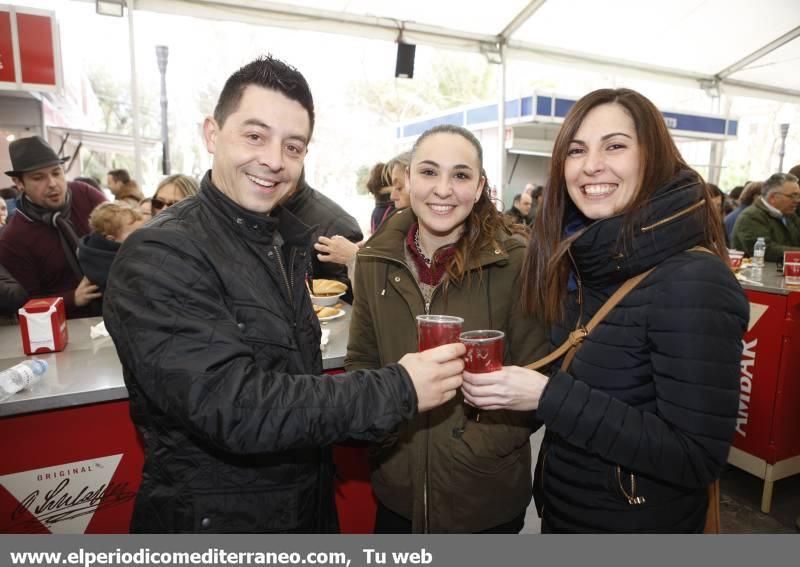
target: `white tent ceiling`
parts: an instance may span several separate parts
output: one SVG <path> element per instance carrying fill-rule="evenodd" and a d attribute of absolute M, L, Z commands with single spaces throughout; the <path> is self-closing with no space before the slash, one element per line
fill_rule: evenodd
<path fill-rule="evenodd" d="M 614 0 L 603 2 L 592 0 L 499 0 L 472 2 L 461 0 L 303 0 L 277 1 L 243 0 L 127 0 L 135 9 L 306 30 L 322 31 L 396 41 L 401 28 L 406 42 L 483 52 L 493 59 L 502 45 L 506 58 L 523 58 L 645 76 L 702 87 L 717 86 L 721 92 L 800 101 L 800 0 Z"/>

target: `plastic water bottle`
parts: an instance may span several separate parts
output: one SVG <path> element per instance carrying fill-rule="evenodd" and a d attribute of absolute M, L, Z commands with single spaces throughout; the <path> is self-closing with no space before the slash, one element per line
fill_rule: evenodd
<path fill-rule="evenodd" d="M 24 361 L 10 368 L 0 372 L 0 402 L 4 401 L 19 391 L 34 385 L 39 381 L 48 368 L 46 360 L 36 359 Z"/>
<path fill-rule="evenodd" d="M 752 259 L 752 266 L 755 268 L 763 268 L 764 264 L 764 260 L 766 248 L 765 237 L 758 237 L 754 247 Z"/>

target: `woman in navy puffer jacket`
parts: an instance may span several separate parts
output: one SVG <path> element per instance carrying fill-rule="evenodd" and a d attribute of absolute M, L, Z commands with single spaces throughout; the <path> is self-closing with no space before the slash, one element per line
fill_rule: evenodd
<path fill-rule="evenodd" d="M 507 367 L 494 374 L 463 375 L 466 401 L 486 409 L 536 410 L 547 429 L 533 486 L 544 532 L 702 532 L 707 508 L 707 486 L 717 478 L 726 461 L 735 428 L 739 393 L 739 361 L 748 318 L 748 301 L 726 263 L 725 241 L 705 183 L 682 159 L 656 107 L 641 94 L 625 89 L 602 89 L 583 97 L 570 111 L 555 142 L 548 189 L 532 236 L 523 295 L 528 306 L 551 321 L 551 341 L 554 348 L 566 340 L 570 331 L 585 323 L 627 279 L 656 267 L 587 337 L 567 371 L 559 371 L 560 361 L 554 363 L 549 376 L 519 367 Z"/>

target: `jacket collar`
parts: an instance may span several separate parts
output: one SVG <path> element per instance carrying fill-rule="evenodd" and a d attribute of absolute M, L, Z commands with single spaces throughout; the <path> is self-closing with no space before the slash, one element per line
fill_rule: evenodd
<path fill-rule="evenodd" d="M 773 207 L 762 197 L 757 197 L 755 202 L 755 206 L 763 210 L 772 217 L 782 222 L 784 215 L 777 209 Z"/>
<path fill-rule="evenodd" d="M 272 244 L 276 231 L 280 234 L 285 244 L 296 246 L 310 246 L 312 229 L 283 207 L 279 206 L 268 215 L 259 214 L 245 209 L 232 200 L 214 185 L 211 177 L 212 173 L 209 169 L 202 181 L 198 197 L 217 218 L 245 239 L 264 244 Z"/>
<path fill-rule="evenodd" d="M 378 230 L 365 244 L 359 255 L 370 256 L 379 256 L 397 262 L 406 264 L 404 251 L 405 241 L 411 226 L 418 220 L 409 206 L 408 208 L 398 210 L 385 220 Z M 493 245 L 484 247 L 469 259 L 468 270 L 481 268 L 493 263 L 508 262 L 508 255 L 506 251 Z M 525 246 L 520 240 L 519 246 Z M 509 238 L 508 242 L 515 242 Z"/>
<path fill-rule="evenodd" d="M 290 197 L 283 203 L 283 207 L 290 210 L 295 210 L 308 200 L 311 194 L 311 189 L 305 180 L 304 174 L 298 181 L 296 191 L 290 195 Z"/>
<path fill-rule="evenodd" d="M 620 283 L 658 264 L 667 258 L 705 241 L 704 218 L 704 184 L 692 172 L 686 171 L 679 174 L 656 191 L 652 199 L 636 214 L 632 238 L 626 243 L 621 239 L 625 217 L 624 213 L 594 222 L 582 231 L 570 248 L 577 267 L 583 282 L 604 285 Z"/>

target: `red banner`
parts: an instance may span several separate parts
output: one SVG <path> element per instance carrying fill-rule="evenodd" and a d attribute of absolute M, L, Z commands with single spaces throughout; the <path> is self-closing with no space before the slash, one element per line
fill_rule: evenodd
<path fill-rule="evenodd" d="M 58 52 L 56 40 L 56 28 L 54 15 L 47 13 L 27 13 L 13 6 L 10 11 L 0 9 L 0 83 L 10 83 L 18 89 L 33 90 L 52 90 L 58 86 Z M 11 34 L 15 27 L 17 34 Z M 18 57 L 15 61 L 15 53 Z"/>
<path fill-rule="evenodd" d="M 743 341 L 743 350 L 740 366 L 740 393 L 737 426 L 733 444 L 737 448 L 771 464 L 784 459 L 800 455 L 800 420 L 797 409 L 800 405 L 800 358 L 797 354 L 800 343 L 800 294 L 794 293 L 787 295 L 751 291 L 747 291 L 751 312 L 749 329 Z"/>
<path fill-rule="evenodd" d="M 20 59 L 22 70 L 22 82 L 27 84 L 38 85 L 56 86 L 56 65 L 53 36 L 53 19 L 49 16 L 17 13 L 17 24 L 19 41 Z"/>
<path fill-rule="evenodd" d="M 0 82 L 7 82 L 14 83 L 16 79 L 13 51 L 11 16 L 10 12 L 0 10 Z"/>

